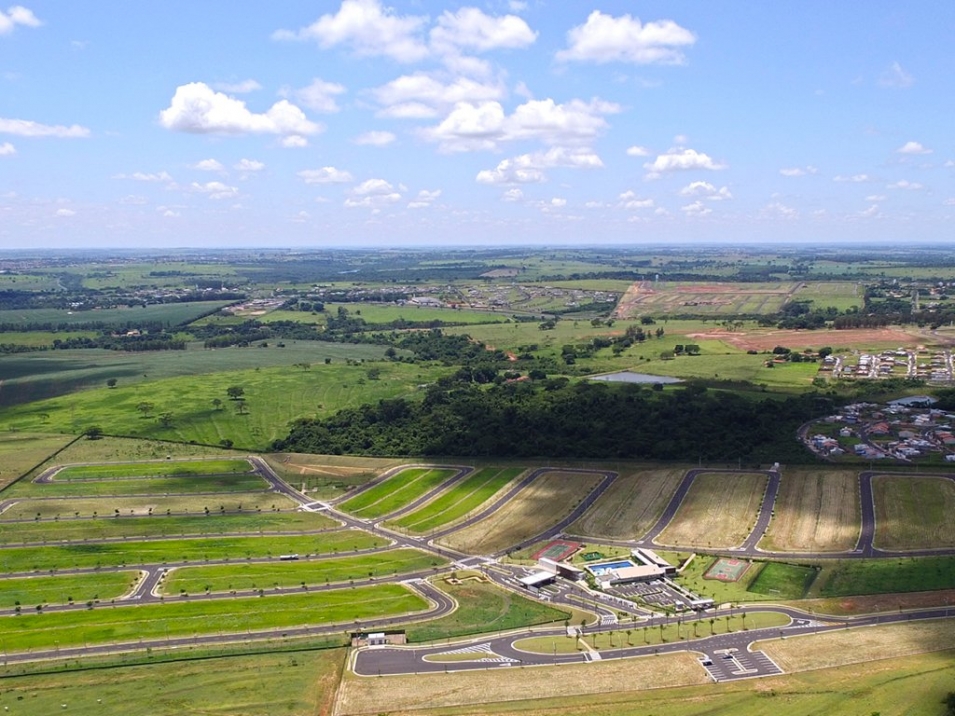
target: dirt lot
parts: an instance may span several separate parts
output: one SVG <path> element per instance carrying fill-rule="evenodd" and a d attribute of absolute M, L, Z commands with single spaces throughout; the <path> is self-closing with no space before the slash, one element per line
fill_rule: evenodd
<path fill-rule="evenodd" d="M 520 543 L 538 534 L 558 522 L 571 512 L 578 503 L 598 485 L 602 478 L 598 475 L 561 472 L 550 472 L 539 477 L 507 504 L 489 517 L 465 529 L 447 536 L 441 542 L 453 548 L 469 554 L 491 554 Z"/>
<path fill-rule="evenodd" d="M 774 330 L 755 332 L 734 332 L 719 330 L 687 334 L 687 338 L 702 340 L 720 340 L 741 350 L 769 351 L 778 345 L 794 349 L 817 348 L 828 346 L 836 348 L 843 347 L 866 346 L 874 349 L 885 345 L 898 346 L 912 345 L 918 338 L 900 329 L 885 329 L 860 329 L 808 331 L 804 330 Z"/>
<path fill-rule="evenodd" d="M 861 525 L 858 475 L 854 470 L 788 469 L 783 472 L 773 520 L 760 547 L 777 551 L 838 551 L 852 549 L 857 542 Z"/>
<path fill-rule="evenodd" d="M 662 468 L 620 476 L 585 514 L 568 528 L 569 533 L 584 536 L 594 536 L 615 539 L 638 539 L 654 525 L 683 478 L 684 470 L 677 468 Z"/>
<path fill-rule="evenodd" d="M 698 475 L 673 519 L 657 539 L 658 543 L 683 547 L 724 548 L 736 547 L 744 541 L 754 525 L 768 477 L 758 474 L 732 474 L 715 473 Z"/>
<path fill-rule="evenodd" d="M 374 678 L 347 677 L 342 684 L 336 714 L 343 716 L 348 714 L 385 713 L 395 716 L 403 711 L 531 699 L 543 696 L 580 695 L 708 683 L 708 678 L 693 654 L 683 653 L 616 661 L 553 667 L 498 668 L 482 671 Z M 488 708 L 486 713 L 494 713 L 494 708 Z"/>

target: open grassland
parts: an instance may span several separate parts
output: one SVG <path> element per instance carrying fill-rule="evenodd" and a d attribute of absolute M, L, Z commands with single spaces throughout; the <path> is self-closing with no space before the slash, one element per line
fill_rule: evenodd
<path fill-rule="evenodd" d="M 470 324 L 501 323 L 508 320 L 508 316 L 499 312 L 420 306 L 408 304 L 403 306 L 370 304 L 325 304 L 326 313 L 335 313 L 341 306 L 355 317 L 363 319 L 370 324 L 381 324 L 404 320 L 408 322 L 427 322 L 438 321 L 450 324 Z"/>
<path fill-rule="evenodd" d="M 131 591 L 138 579 L 139 572 L 108 572 L 110 573 L 16 578 L 0 580 L 0 609 L 11 609 L 22 605 L 23 612 L 32 611 L 36 605 L 83 603 L 93 600 L 104 601 L 118 598 Z"/>
<path fill-rule="evenodd" d="M 404 460 L 400 458 L 376 458 L 352 456 L 338 456 L 284 453 L 274 453 L 262 456 L 277 474 L 291 484 L 300 488 L 319 499 L 333 499 L 342 495 L 345 491 L 366 483 L 385 470 L 400 465 Z"/>
<path fill-rule="evenodd" d="M 104 437 L 96 440 L 80 439 L 72 443 L 53 460 L 48 461 L 42 468 L 45 469 L 63 464 L 74 464 L 98 462 L 128 462 L 132 461 L 198 458 L 220 458 L 245 457 L 249 452 L 232 451 L 216 447 L 134 438 L 112 437 Z M 39 470 L 33 473 L 34 477 L 39 474 Z"/>
<path fill-rule="evenodd" d="M 869 627 L 858 627 L 822 634 L 770 640 L 756 645 L 765 650 L 785 671 L 800 671 L 825 668 L 932 652 L 940 652 L 952 649 L 955 644 L 955 619 L 940 619 Z M 953 654 L 949 651 L 949 660 Z"/>
<path fill-rule="evenodd" d="M 473 473 L 427 504 L 395 521 L 393 525 L 411 532 L 424 533 L 436 528 L 453 523 L 478 508 L 524 472 L 523 468 L 505 468 L 487 467 Z"/>
<path fill-rule="evenodd" d="M 220 459 L 214 460 L 136 463 L 68 466 L 57 472 L 54 478 L 57 481 L 71 481 L 78 480 L 89 481 L 124 478 L 200 476 L 242 473 L 251 471 L 252 467 L 248 460 L 238 459 Z"/>
<path fill-rule="evenodd" d="M 810 713 L 831 716 L 855 716 L 878 713 L 884 716 L 940 716 L 944 711 L 942 701 L 951 690 L 955 674 L 954 652 L 940 652 L 758 679 L 746 679 L 726 683 L 676 687 L 682 666 L 686 679 L 694 675 L 691 655 L 650 657 L 636 661 L 606 662 L 553 669 L 496 670 L 493 674 L 480 672 L 488 682 L 466 684 L 468 674 L 450 675 L 442 682 L 439 675 L 416 679 L 421 689 L 416 698 L 409 688 L 397 691 L 409 706 L 388 713 L 460 716 L 492 713 L 519 716 L 702 716 L 730 714 L 737 716 L 805 716 Z M 364 679 L 362 696 L 386 689 L 390 679 Z M 605 688 L 596 694 L 586 676 L 588 668 Z M 459 701 L 454 698 L 455 679 L 466 685 Z M 439 708 L 426 709 L 428 695 L 440 698 Z M 352 709 L 346 713 L 361 713 L 358 699 L 348 699 Z M 356 695 L 351 678 L 345 682 L 345 695 Z M 611 678 L 602 678 L 604 668 L 621 669 Z M 660 668 L 656 679 L 648 678 L 645 668 Z M 525 690 L 520 681 L 540 678 L 541 682 L 532 681 Z M 382 709 L 389 709 L 382 692 L 379 702 Z M 533 699 L 533 694 L 549 694 L 544 698 Z M 578 670 L 580 681 L 575 680 L 572 669 Z M 493 685 L 491 675 L 503 681 Z M 500 701 L 487 703 L 495 695 Z M 553 681 L 543 680 L 549 674 Z"/>
<path fill-rule="evenodd" d="M 802 599 L 819 572 L 812 567 L 775 562 L 767 562 L 759 571 L 755 578 L 749 583 L 748 592 L 763 595 L 771 599 Z"/>
<path fill-rule="evenodd" d="M 405 506 L 436 488 L 456 473 L 453 469 L 430 468 L 410 468 L 400 472 L 360 494 L 342 503 L 340 507 L 345 511 L 362 518 L 375 518 L 388 514 Z"/>
<path fill-rule="evenodd" d="M 571 617 L 570 613 L 500 588 L 468 572 L 457 572 L 461 580 L 457 585 L 444 580 L 434 581 L 437 586 L 457 602 L 458 608 L 450 614 L 435 620 L 410 626 L 407 631 L 409 642 L 426 642 L 466 635 L 503 631 L 543 624 L 559 623 Z"/>
<path fill-rule="evenodd" d="M 704 577 L 716 558 L 706 555 L 696 555 L 677 578 L 677 582 L 702 596 L 714 599 L 717 604 L 740 604 L 803 598 L 809 583 L 815 575 L 815 570 L 802 565 L 772 562 L 753 562 L 737 582 L 725 582 Z M 673 554 L 673 562 L 677 563 L 681 560 Z"/>
<path fill-rule="evenodd" d="M 0 529 L 0 543 L 9 545 L 68 541 L 83 542 L 100 539 L 117 538 L 132 540 L 139 538 L 237 534 L 274 533 L 287 533 L 319 530 L 340 526 L 339 522 L 320 514 L 308 512 L 270 512 L 268 506 L 258 513 L 252 504 L 242 506 L 246 513 L 220 515 L 210 507 L 210 515 L 170 516 L 155 514 L 151 517 L 119 517 L 103 515 L 97 519 L 32 521 L 13 525 L 8 529 Z M 107 504 L 107 512 L 114 509 Z"/>
<path fill-rule="evenodd" d="M 385 584 L 374 586 L 319 592 L 193 601 L 184 599 L 158 604 L 106 607 L 49 614 L 29 614 L 0 618 L 0 638 L 8 652 L 90 644 L 134 642 L 140 639 L 157 639 L 223 632 L 241 634 L 254 631 L 333 623 L 352 623 L 356 620 L 413 613 L 427 609 L 426 600 L 401 585 Z"/>
<path fill-rule="evenodd" d="M 251 511 L 261 510 L 276 512 L 296 509 L 298 504 L 283 494 L 263 490 L 257 492 L 247 493 L 222 492 L 209 495 L 163 495 L 85 497 L 81 498 L 33 499 L 25 498 L 16 502 L 0 515 L 0 524 L 16 520 L 41 520 L 115 516 L 230 513 L 243 509 Z"/>
<path fill-rule="evenodd" d="M 568 532 L 586 537 L 600 537 L 614 539 L 637 539 L 647 532 L 657 521 L 682 480 L 685 471 L 680 468 L 656 468 L 619 476 L 588 510 L 585 514 L 568 528 Z"/>
<path fill-rule="evenodd" d="M 2 494 L 4 498 L 21 497 L 81 497 L 153 495 L 208 493 L 223 494 L 247 492 L 265 492 L 270 484 L 255 473 L 242 474 L 155 478 L 117 478 L 102 480 L 73 480 L 64 482 L 40 483 L 20 482 Z"/>
<path fill-rule="evenodd" d="M 635 659 L 559 666 L 555 668 L 513 668 L 443 674 L 423 674 L 376 679 L 347 676 L 342 683 L 339 713 L 343 715 L 388 713 L 395 714 L 437 710 L 458 714 L 499 714 L 526 707 L 535 695 L 548 694 L 552 700 L 539 713 L 552 713 L 555 705 L 568 697 L 582 695 L 581 702 L 590 700 L 590 695 L 602 699 L 610 692 L 652 690 L 659 694 L 659 688 L 706 683 L 708 678 L 693 654 L 681 653 Z M 619 714 L 626 711 L 607 712 Z"/>
<path fill-rule="evenodd" d="M 43 462 L 52 454 L 68 445 L 73 436 L 23 433 L 6 433 L 0 435 L 0 489 L 6 486 Z"/>
<path fill-rule="evenodd" d="M 302 556 L 351 552 L 382 547 L 387 543 L 382 539 L 360 530 L 342 530 L 315 535 L 235 537 L 212 537 L 192 539 L 161 539 L 149 541 L 132 541 L 6 548 L 0 551 L 0 570 L 7 572 L 50 571 L 79 568 L 119 567 L 131 564 L 142 565 L 215 560 L 233 560 L 237 562 L 248 559 L 274 557 L 284 554 L 298 553 Z"/>
<path fill-rule="evenodd" d="M 728 548 L 737 546 L 745 540 L 754 525 L 768 478 L 761 474 L 704 473 L 697 476 L 672 520 L 657 539 L 657 543 L 685 547 Z"/>
<path fill-rule="evenodd" d="M 761 545 L 763 549 L 774 551 L 825 552 L 851 550 L 858 540 L 861 523 L 858 476 L 855 471 L 815 468 L 787 469 L 783 473 L 774 510 L 775 514 Z"/>
<path fill-rule="evenodd" d="M 955 588 L 955 556 L 933 556 L 929 557 L 907 557 L 857 560 L 840 560 L 833 562 L 826 562 L 811 591 L 811 596 L 833 597 L 875 594 L 889 594 Z"/>
<path fill-rule="evenodd" d="M 542 474 L 507 503 L 491 515 L 460 531 L 452 533 L 442 538 L 441 542 L 454 549 L 470 554 L 492 554 L 523 542 L 546 530 L 566 517 L 601 481 L 602 476 L 593 474 L 555 471 Z"/>
<path fill-rule="evenodd" d="M 221 592 L 237 590 L 286 588 L 378 578 L 423 571 L 445 566 L 447 561 L 414 549 L 397 549 L 366 555 L 335 557 L 314 562 L 302 561 L 281 561 L 272 563 L 220 565 L 177 568 L 169 573 L 162 585 L 165 594 L 197 594 L 204 591 Z"/>
<path fill-rule="evenodd" d="M 955 479 L 907 476 L 903 477 L 877 476 L 873 480 L 873 491 L 876 509 L 876 529 L 875 546 L 889 550 L 901 550 L 955 547 Z"/>
<path fill-rule="evenodd" d="M 202 714 L 208 716 L 247 716 L 266 714 L 282 714 L 286 716 L 311 716 L 330 713 L 345 659 L 345 649 L 323 650 L 200 659 L 59 673 L 51 673 L 5 678 L 0 693 L 0 704 L 13 716 L 64 712 L 80 716 L 181 716 L 185 714 Z"/>
<path fill-rule="evenodd" d="M 321 344 L 304 352 L 292 348 L 196 350 L 165 357 L 169 364 L 158 373 L 143 364 L 129 365 L 130 375 L 139 376 L 149 373 L 150 381 L 131 386 L 121 373 L 110 372 L 113 359 L 136 362 L 141 354 L 97 357 L 87 354 L 45 377 L 44 390 L 71 378 L 64 374 L 88 363 L 100 373 L 95 382 L 76 387 L 90 390 L 4 409 L 0 406 L 0 429 L 79 433 L 93 424 L 112 434 L 215 445 L 226 439 L 246 449 L 261 449 L 287 434 L 289 422 L 300 417 L 327 416 L 341 409 L 417 393 L 418 386 L 429 382 L 448 369 L 388 362 L 376 364 L 381 373 L 376 381 L 367 378 L 368 366 L 344 364 L 343 356 L 353 349 L 356 357 L 382 357 L 384 348 L 376 346 Z M 291 367 L 298 361 L 318 361 L 325 345 L 338 350 L 340 357 L 330 364 L 316 364 L 309 370 Z M 234 385 L 244 389 L 244 401 L 229 400 L 226 390 Z M 119 388 L 107 389 L 105 379 L 119 376 Z M 153 406 L 147 417 L 139 406 L 145 403 Z M 170 412 L 168 428 L 158 417 Z M 237 370 L 240 358 L 247 369 Z M 165 377 L 176 368 L 175 377 Z M 28 400 L 46 396 L 30 395 Z M 0 401 L 7 391 L 6 383 Z"/>

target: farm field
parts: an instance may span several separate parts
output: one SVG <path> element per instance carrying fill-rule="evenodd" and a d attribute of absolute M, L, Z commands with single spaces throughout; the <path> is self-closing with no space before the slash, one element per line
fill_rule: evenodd
<path fill-rule="evenodd" d="M 32 611 L 36 605 L 66 604 L 71 603 L 82 604 L 91 600 L 105 602 L 111 599 L 118 598 L 129 592 L 137 581 L 139 575 L 136 571 L 93 574 L 16 578 L 0 579 L 0 609 L 11 609 L 22 605 L 23 612 Z"/>
<path fill-rule="evenodd" d="M 128 355 L 113 351 L 84 351 L 68 360 L 57 350 L 56 365 L 49 365 L 45 375 L 22 384 L 5 382 L 0 398 L 0 430 L 80 433 L 92 424 L 101 427 L 105 433 L 213 445 L 229 440 L 239 448 L 260 450 L 287 434 L 289 422 L 297 418 L 329 415 L 344 407 L 355 407 L 383 399 L 416 395 L 419 385 L 426 384 L 449 369 L 389 362 L 375 363 L 381 374 L 375 381 L 368 378 L 368 366 L 345 364 L 345 359 L 382 359 L 384 348 L 379 346 L 328 344 L 299 344 L 285 348 L 176 351 L 174 356 Z M 337 356 L 330 365 L 316 364 L 308 371 L 292 367 L 297 361 L 318 362 L 325 351 L 334 351 Z M 244 401 L 229 401 L 226 390 L 234 385 L 244 389 Z M 0 356 L 0 371 L 4 370 L 10 360 L 42 360 Z M 148 417 L 138 408 L 143 402 L 154 406 Z M 117 377 L 119 386 L 108 390 L 104 381 Z M 171 415 L 168 428 L 157 418 L 168 411 Z M 90 370 L 91 380 L 73 374 Z M 22 368 L 39 369 L 37 363 Z M 141 376 L 149 373 L 149 383 Z"/>
<path fill-rule="evenodd" d="M 661 468 L 639 471 L 619 476 L 582 517 L 568 527 L 568 534 L 616 539 L 638 539 L 654 525 L 682 480 L 685 470 L 681 468 Z"/>
<path fill-rule="evenodd" d="M 251 504 L 243 506 L 245 513 L 220 515 L 210 509 L 209 516 L 202 513 L 186 516 L 167 516 L 163 513 L 149 517 L 104 516 L 97 519 L 32 521 L 16 524 L 15 529 L 0 530 L 0 544 L 13 545 L 67 540 L 77 542 L 108 538 L 132 540 L 143 537 L 179 537 L 205 535 L 216 536 L 239 533 L 286 533 L 327 529 L 340 526 L 339 522 L 319 514 L 308 512 L 269 512 L 267 505 L 260 514 Z M 107 504 L 107 513 L 114 509 Z"/>
<path fill-rule="evenodd" d="M 54 544 L 40 546 L 4 548 L 1 553 L 0 569 L 4 572 L 42 572 L 78 568 L 118 567 L 133 564 L 141 565 L 186 562 L 201 563 L 210 560 L 231 559 L 238 563 L 253 558 L 277 557 L 282 554 L 299 553 L 304 559 L 309 555 L 344 553 L 383 547 L 387 542 L 369 533 L 356 530 L 342 530 L 313 535 L 225 537 L 211 537 L 191 539 L 160 539 L 148 541 L 139 540 L 107 543 L 62 545 Z"/>
<path fill-rule="evenodd" d="M 440 542 L 452 548 L 470 554 L 493 554 L 530 539 L 558 522 L 571 512 L 601 481 L 601 475 L 569 472 L 546 472 L 521 491 L 510 501 L 488 517 L 462 530 L 443 537 Z"/>
<path fill-rule="evenodd" d="M 303 593 L 197 601 L 179 600 L 134 606 L 98 607 L 91 610 L 71 611 L 49 614 L 28 614 L 0 618 L 0 637 L 7 649 L 18 651 L 90 644 L 132 642 L 141 639 L 156 639 L 222 632 L 244 632 L 343 622 L 352 623 L 356 619 L 415 613 L 427 608 L 426 600 L 401 585 L 384 584 L 372 586 L 310 593 Z"/>
<path fill-rule="evenodd" d="M 197 594 L 204 591 L 217 592 L 258 589 L 291 588 L 384 577 L 442 567 L 446 565 L 446 561 L 417 550 L 397 549 L 366 555 L 337 557 L 315 561 L 292 561 L 269 563 L 182 567 L 170 571 L 164 581 L 163 590 L 165 594 L 172 595 L 180 593 Z"/>
<path fill-rule="evenodd" d="M 56 499 L 35 499 L 25 498 L 18 501 L 0 514 L 0 523 L 18 520 L 40 520 L 115 516 L 184 514 L 229 513 L 244 509 L 250 512 L 260 509 L 274 512 L 296 508 L 297 504 L 285 495 L 264 490 L 248 493 L 218 492 L 211 495 L 163 495 L 84 497 L 67 497 Z"/>
<path fill-rule="evenodd" d="M 329 712 L 344 663 L 345 649 L 322 650 L 212 658 L 133 666 L 9 677 L 4 679 L 4 688 L 0 693 L 0 705 L 8 708 L 10 714 L 51 714 L 63 711 L 62 705 L 67 704 L 67 713 L 82 716 L 181 716 L 185 714 L 213 714 L 233 716 L 271 712 L 294 716 L 309 716 Z"/>
<path fill-rule="evenodd" d="M 689 547 L 730 548 L 740 545 L 747 537 L 755 521 L 766 485 L 767 476 L 758 474 L 704 473 L 696 477 L 685 498 L 671 521 L 657 539 L 658 544 L 670 544 Z"/>
<path fill-rule="evenodd" d="M 479 507 L 503 489 L 524 472 L 524 468 L 505 468 L 487 467 L 476 471 L 419 509 L 403 516 L 391 525 L 416 533 L 425 533 L 436 528 L 451 524 Z"/>
<path fill-rule="evenodd" d="M 201 315 L 229 305 L 230 301 L 204 301 L 194 302 L 160 304 L 123 308 L 99 309 L 88 311 L 70 311 L 63 309 L 34 309 L 0 310 L 0 324 L 19 324 L 26 325 L 32 323 L 52 324 L 63 327 L 94 322 L 115 325 L 123 324 L 140 325 L 151 322 L 160 322 L 169 326 L 183 325 L 192 321 Z"/>
<path fill-rule="evenodd" d="M 443 617 L 425 623 L 408 626 L 408 640 L 415 643 L 435 641 L 464 635 L 495 632 L 536 625 L 562 622 L 570 616 L 569 612 L 500 588 L 478 577 L 475 573 L 459 572 L 460 582 L 454 585 L 447 580 L 432 580 L 434 584 L 453 598 L 458 604 L 458 609 Z"/>
<path fill-rule="evenodd" d="M 859 538 L 861 522 L 858 476 L 855 471 L 820 468 L 811 469 L 787 468 L 783 473 L 771 523 L 760 545 L 763 549 L 774 551 L 824 552 L 851 550 Z"/>
<path fill-rule="evenodd" d="M 902 551 L 916 549 L 955 547 L 955 479 L 909 476 L 901 477 L 878 476 L 873 479 L 873 493 L 876 510 L 876 528 L 875 545 L 882 549 Z"/>
<path fill-rule="evenodd" d="M 454 469 L 428 468 L 409 468 L 399 472 L 381 483 L 340 504 L 341 509 L 356 516 L 366 518 L 376 518 L 390 513 L 412 502 L 440 485 L 455 474 Z"/>

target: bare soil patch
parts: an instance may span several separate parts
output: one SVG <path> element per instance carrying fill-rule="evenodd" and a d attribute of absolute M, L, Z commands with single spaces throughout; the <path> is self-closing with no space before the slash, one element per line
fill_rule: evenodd
<path fill-rule="evenodd" d="M 885 329 L 857 329 L 816 331 L 800 330 L 774 330 L 762 332 L 735 332 L 716 330 L 699 333 L 689 333 L 686 337 L 701 340 L 719 340 L 741 350 L 768 351 L 779 345 L 795 349 L 818 348 L 825 346 L 838 347 L 869 346 L 874 348 L 884 344 L 899 346 L 910 344 L 916 339 L 913 335 L 899 329 L 883 328 Z"/>
<path fill-rule="evenodd" d="M 708 678 L 695 657 L 687 652 L 616 661 L 546 667 L 491 668 L 485 671 L 410 675 L 378 678 L 349 676 L 342 682 L 337 712 L 341 716 L 350 714 L 387 713 L 394 715 L 413 710 L 528 700 L 545 695 L 552 697 L 631 691 L 708 683 Z M 494 713 L 493 708 L 488 708 L 487 713 Z"/>
<path fill-rule="evenodd" d="M 856 471 L 817 469 L 788 469 L 783 472 L 773 520 L 760 547 L 776 551 L 812 551 L 819 552 L 848 550 L 854 547 L 858 539 L 861 523 L 858 477 Z"/>
<path fill-rule="evenodd" d="M 656 540 L 661 544 L 683 547 L 718 548 L 730 548 L 738 546 L 746 539 L 754 525 L 768 478 L 761 474 L 705 473 L 697 476 L 673 519 Z"/>
<path fill-rule="evenodd" d="M 857 627 L 822 634 L 792 637 L 757 643 L 754 647 L 766 651 L 786 672 L 828 668 L 869 661 L 894 658 L 937 651 L 950 650 L 955 642 L 955 620 L 938 620 L 869 627 Z"/>
<path fill-rule="evenodd" d="M 491 554 L 520 543 L 544 531 L 568 515 L 602 480 L 602 476 L 594 474 L 565 472 L 546 472 L 520 492 L 508 503 L 492 515 L 463 530 L 448 535 L 440 541 L 455 549 L 471 554 Z"/>
<path fill-rule="evenodd" d="M 585 536 L 603 537 L 613 539 L 636 539 L 644 535 L 657 521 L 683 478 L 684 470 L 677 468 L 663 468 L 643 471 L 618 477 L 585 514 L 568 528 L 569 533 Z"/>

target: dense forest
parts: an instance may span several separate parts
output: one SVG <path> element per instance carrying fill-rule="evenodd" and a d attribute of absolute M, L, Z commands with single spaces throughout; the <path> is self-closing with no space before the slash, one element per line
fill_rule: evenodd
<path fill-rule="evenodd" d="M 341 411 L 326 419 L 303 419 L 294 423 L 288 438 L 274 442 L 274 450 L 336 454 L 592 458 L 622 458 L 762 464 L 776 462 L 805 462 L 813 459 L 793 437 L 800 424 L 832 407 L 828 400 L 812 395 L 779 400 L 756 400 L 695 385 L 664 391 L 637 385 L 586 382 L 572 383 L 563 378 L 478 385 L 459 376 L 432 385 L 422 401 L 398 399 Z"/>

